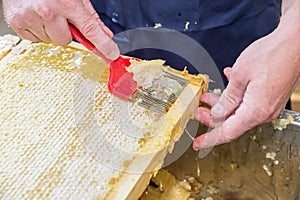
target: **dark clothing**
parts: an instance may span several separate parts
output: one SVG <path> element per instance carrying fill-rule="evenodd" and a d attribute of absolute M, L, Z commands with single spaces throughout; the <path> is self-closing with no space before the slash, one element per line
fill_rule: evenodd
<path fill-rule="evenodd" d="M 239 55 L 249 44 L 273 31 L 278 25 L 281 13 L 281 0 L 224 0 L 220 1 L 202 0 L 190 0 L 186 1 L 180 0 L 153 0 L 149 1 L 143 0 L 92 0 L 93 5 L 103 21 L 115 34 L 129 29 L 149 26 L 152 27 L 157 23 L 161 23 L 163 27 L 175 30 L 183 33 L 191 37 L 197 41 L 203 46 L 213 59 L 215 63 L 221 71 L 228 66 L 232 66 Z M 181 69 L 185 66 L 190 66 L 182 59 L 168 59 L 164 53 L 153 51 L 149 52 L 141 50 L 134 52 L 134 56 L 148 59 L 159 58 L 166 59 L 169 65 L 175 68 Z M 185 30 L 185 23 L 189 21 L 189 28 Z M 192 73 L 196 73 L 192 67 L 189 68 Z"/>
<path fill-rule="evenodd" d="M 282 0 L 223 0 L 219 1 L 203 0 L 153 0 L 149 1 L 145 0 L 91 0 L 95 9 L 104 23 L 116 34 L 130 29 L 144 27 L 153 27 L 156 23 L 160 23 L 163 27 L 181 32 L 189 36 L 201 44 L 210 55 L 217 66 L 222 76 L 225 86 L 228 82 L 223 74 L 223 69 L 228 66 L 232 66 L 237 58 L 244 49 L 254 41 L 272 32 L 277 26 L 279 22 L 281 14 L 281 6 Z M 154 59 L 159 58 L 167 60 L 167 64 L 174 68 L 181 69 L 186 65 L 191 73 L 200 73 L 192 66 L 183 59 L 167 52 L 163 52 L 160 50 L 148 49 L 132 51 L 128 55 L 134 56 L 144 59 Z M 187 22 L 189 22 L 188 29 L 184 29 Z"/>

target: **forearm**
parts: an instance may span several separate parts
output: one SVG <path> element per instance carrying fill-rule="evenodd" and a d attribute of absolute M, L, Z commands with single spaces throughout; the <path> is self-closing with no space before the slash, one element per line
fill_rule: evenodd
<path fill-rule="evenodd" d="M 289 10 L 293 7 L 299 3 L 298 0 L 283 0 L 282 7 L 282 11 L 283 15 Z"/>
<path fill-rule="evenodd" d="M 272 43 L 276 45 L 277 51 L 277 56 L 283 57 L 283 59 L 287 62 L 286 65 L 290 67 L 287 71 L 291 70 L 298 74 L 298 79 L 300 75 L 300 0 L 286 0 L 284 10 L 279 25 L 275 31 L 270 35 Z M 276 54 L 275 52 L 274 59 L 275 59 Z"/>
<path fill-rule="evenodd" d="M 285 0 L 283 6 L 283 13 L 278 27 L 275 32 L 276 32 L 281 36 L 287 36 L 291 37 L 290 40 L 294 40 L 294 45 L 300 46 L 300 1 L 298 0 Z"/>

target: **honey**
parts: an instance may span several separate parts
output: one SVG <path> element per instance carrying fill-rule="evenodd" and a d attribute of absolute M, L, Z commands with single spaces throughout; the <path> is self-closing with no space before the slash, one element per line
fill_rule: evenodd
<path fill-rule="evenodd" d="M 111 178 L 108 183 L 109 185 L 113 185 L 117 182 L 116 178 Z"/>
<path fill-rule="evenodd" d="M 39 70 L 36 68 L 45 67 L 49 67 L 53 69 L 62 71 L 67 72 L 76 72 L 82 74 L 86 78 L 91 79 L 95 81 L 100 81 L 103 83 L 107 82 L 108 72 L 106 63 L 95 55 L 82 50 L 75 49 L 71 47 L 60 47 L 53 44 L 37 43 L 32 45 L 21 54 L 18 58 L 17 62 L 9 62 L 10 67 L 17 68 L 26 68 L 32 70 Z M 101 76 L 106 73 L 103 77 Z"/>
<path fill-rule="evenodd" d="M 153 115 L 151 111 L 113 97 L 108 91 L 107 82 L 109 71 L 106 64 L 95 55 L 89 52 L 72 47 L 58 47 L 53 44 L 39 43 L 32 44 L 28 41 L 21 41 L 19 45 L 1 60 L 0 73 L 0 84 L 2 91 L 0 101 L 0 134 L 6 138 L 0 143 L 1 156 L 0 165 L 7 169 L 17 169 L 4 171 L 5 179 L 0 179 L 0 188 L 1 194 L 17 199 L 54 198 L 70 199 L 74 198 L 87 199 L 126 199 L 122 191 L 132 191 L 136 184 L 142 181 L 147 181 L 142 172 L 152 172 L 160 167 L 167 151 L 162 151 L 169 143 L 174 143 L 181 130 L 176 126 L 184 126 L 187 120 L 188 113 L 195 104 L 196 99 L 202 90 L 198 87 L 192 87 L 192 93 L 184 94 L 185 105 L 190 106 L 175 112 L 172 107 L 170 117 Z M 134 169 L 135 174 L 128 173 L 140 157 L 143 163 Z M 160 185 L 164 195 L 167 190 L 167 182 L 163 181 Z M 155 169 L 150 168 L 155 164 Z M 144 159 L 143 155 L 149 156 Z M 118 195 L 113 198 L 109 196 Z"/>
<path fill-rule="evenodd" d="M 200 163 L 198 159 L 197 160 L 197 164 L 196 175 L 199 177 L 201 174 Z"/>
<path fill-rule="evenodd" d="M 24 87 L 24 83 L 19 82 L 18 85 L 20 88 Z"/>
<path fill-rule="evenodd" d="M 138 143 L 141 147 L 144 143 L 145 145 L 146 139 L 144 138 L 140 138 L 138 142 Z"/>

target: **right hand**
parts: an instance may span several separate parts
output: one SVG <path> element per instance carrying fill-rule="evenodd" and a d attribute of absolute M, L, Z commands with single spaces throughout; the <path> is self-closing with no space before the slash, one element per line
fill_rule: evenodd
<path fill-rule="evenodd" d="M 120 54 L 117 44 L 112 40 L 113 34 L 104 24 L 100 19 L 89 0 L 12 0 L 3 0 L 4 15 L 7 22 L 21 38 L 36 42 L 41 41 L 48 42 L 52 42 L 62 46 L 69 44 L 72 40 L 72 38 L 69 27 L 68 22 L 74 24 L 85 37 L 95 45 L 97 49 L 101 52 L 110 60 L 115 60 Z"/>

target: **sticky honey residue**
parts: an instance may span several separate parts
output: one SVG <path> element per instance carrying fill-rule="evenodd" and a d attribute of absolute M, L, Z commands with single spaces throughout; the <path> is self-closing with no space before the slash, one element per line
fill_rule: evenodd
<path fill-rule="evenodd" d="M 173 74 L 184 78 L 188 80 L 190 84 L 198 86 L 203 88 L 203 91 L 207 91 L 208 87 L 209 77 L 206 75 L 201 74 L 195 75 L 189 74 L 189 73 L 186 67 L 183 71 L 177 70 L 165 65 L 165 61 L 163 60 L 158 59 L 154 60 L 147 60 L 139 61 L 135 60 L 131 61 L 131 65 L 125 69 L 129 72 L 133 74 L 133 78 L 138 84 L 140 86 L 147 89 L 153 85 L 153 80 L 157 80 L 162 74 L 163 69 L 168 72 Z M 174 85 L 174 83 L 173 83 L 169 85 Z"/>
<path fill-rule="evenodd" d="M 0 60 L 6 56 L 11 50 L 13 47 L 19 43 L 20 39 L 19 37 L 12 35 L 4 35 L 2 38 L 0 35 Z"/>
<path fill-rule="evenodd" d="M 66 72 L 75 72 L 83 75 L 83 77 L 96 81 L 105 82 L 107 81 L 108 72 L 107 71 L 107 64 L 101 59 L 95 55 L 89 52 L 79 49 L 74 48 L 69 46 L 65 47 L 57 46 L 53 44 L 39 43 L 34 43 L 29 46 L 21 55 L 17 57 L 17 60 L 13 59 L 7 64 L 16 69 L 22 68 L 26 68 L 32 70 L 36 70 L 41 67 L 46 67 Z"/>
<path fill-rule="evenodd" d="M 148 186 L 148 187 L 140 198 L 142 200 L 170 200 L 168 199 L 177 200 L 181 200 L 188 199 L 191 195 L 195 195 L 199 193 L 201 188 L 203 187 L 203 183 L 199 182 L 195 177 L 190 176 L 186 176 L 184 180 L 180 181 L 175 178 L 176 177 L 166 170 L 162 169 L 164 170 L 159 170 L 158 174 L 154 176 L 151 180 L 157 187 L 153 186 L 154 185 Z"/>
<path fill-rule="evenodd" d="M 184 77 L 189 80 L 189 83 L 193 85 L 199 86 L 200 87 L 202 86 L 205 91 L 207 90 L 209 79 L 208 75 L 203 74 L 199 74 L 195 75 L 189 74 L 189 73 L 186 67 L 185 68 L 183 71 L 181 71 L 174 69 L 170 67 L 168 67 L 168 71 L 173 73 Z"/>
<path fill-rule="evenodd" d="M 128 168 L 129 167 L 131 162 L 133 161 L 129 160 L 126 160 L 125 162 L 124 160 L 123 166 L 124 168 Z"/>
<path fill-rule="evenodd" d="M 147 60 L 139 61 L 133 60 L 130 65 L 130 66 L 126 68 L 127 71 L 133 74 L 133 80 L 137 82 L 138 86 L 145 90 L 151 98 L 158 99 L 164 102 L 169 103 L 167 102 L 174 103 L 170 99 L 174 100 L 178 96 L 185 86 L 181 84 L 178 80 L 168 77 L 164 71 L 165 67 L 165 61 L 157 59 L 158 60 Z M 153 100 L 154 104 L 157 102 Z"/>
<path fill-rule="evenodd" d="M 108 70 L 107 63 L 106 65 L 105 61 L 99 59 L 98 57 L 89 55 L 84 57 L 82 62 L 80 66 L 80 70 L 85 78 L 88 78 L 96 81 L 100 81 L 102 83 L 106 83 L 109 75 Z"/>
<path fill-rule="evenodd" d="M 113 185 L 116 184 L 117 180 L 117 179 L 113 177 L 113 178 L 110 179 L 108 183 L 109 185 Z"/>
<path fill-rule="evenodd" d="M 145 133 L 142 135 L 146 138 L 150 137 L 151 135 L 151 133 L 149 131 Z"/>
<path fill-rule="evenodd" d="M 293 116 L 292 115 L 288 115 L 286 118 L 280 119 L 276 119 L 272 121 L 273 128 L 282 131 L 280 130 L 286 129 L 288 125 L 292 123 L 294 120 Z"/>
<path fill-rule="evenodd" d="M 162 26 L 162 24 L 160 23 L 155 23 L 154 28 L 161 28 Z"/>
<path fill-rule="evenodd" d="M 186 22 L 185 25 L 185 26 L 184 30 L 188 30 L 189 28 L 190 22 Z"/>
<path fill-rule="evenodd" d="M 137 83 L 141 87 L 146 89 L 152 86 L 153 84 L 153 79 L 154 81 L 157 77 L 162 76 L 163 72 L 162 69 L 165 62 L 166 61 L 160 60 L 152 60 L 146 61 L 148 60 L 140 61 L 132 60 L 130 66 L 125 68 L 127 69 L 126 70 L 131 73 L 133 74 L 133 78 Z"/>
<path fill-rule="evenodd" d="M 65 93 L 68 93 L 68 86 L 72 85 L 73 76 L 78 74 L 90 79 L 98 81 L 103 72 L 102 77 L 108 77 L 108 72 L 106 64 L 100 59 L 91 53 L 70 47 L 58 47 L 52 44 L 35 43 L 37 44 L 32 44 L 13 60 L 16 60 L 7 65 L 13 71 L 17 72 L 21 68 L 26 68 L 35 72 L 42 71 L 40 67 L 54 69 L 50 71 L 50 75 L 54 70 L 58 75 L 63 74 L 67 80 L 61 88 L 67 88 Z M 92 174 L 99 178 L 101 175 L 98 171 L 98 165 L 92 172 L 94 173 L 89 173 L 96 157 L 89 157 L 83 146 L 79 146 L 79 136 L 76 128 L 73 133 L 64 132 L 53 136 L 58 141 L 52 140 L 57 144 L 61 143 L 60 137 L 69 139 L 71 135 L 76 143 L 63 143 L 64 150 L 55 161 L 49 171 L 41 173 L 36 179 L 41 181 L 31 190 L 27 192 L 25 197 L 31 198 L 38 197 L 42 198 L 49 197 L 54 193 L 56 188 L 59 189 L 69 185 L 59 184 L 66 180 L 63 176 L 66 169 L 75 169 L 71 172 L 80 172 L 71 177 L 78 177 L 78 182 L 71 184 L 80 186 L 92 180 L 92 184 L 95 185 L 95 181 L 88 176 Z M 174 124 L 171 124 L 168 128 L 164 129 L 164 134 L 161 140 L 153 142 L 152 149 L 156 149 L 156 145 L 165 146 L 169 139 Z M 24 87 L 21 91 L 25 91 L 34 84 L 37 85 L 42 82 L 35 82 L 31 83 L 28 79 L 20 79 L 13 82 L 13 87 Z M 103 183 L 115 186 L 110 188 L 117 188 L 117 185 L 121 179 L 117 174 L 112 175 L 108 174 Z M 54 117 L 48 127 L 43 127 L 43 130 L 50 130 L 56 123 L 58 117 Z M 130 166 L 133 160 L 127 160 L 122 164 L 125 168 Z M 61 107 L 56 107 L 60 114 L 64 116 L 65 112 Z M 76 160 L 78 164 L 78 168 L 70 167 Z M 50 78 L 45 76 L 46 83 L 52 83 Z M 40 145 L 35 148 L 43 150 L 44 145 Z M 100 107 L 104 101 L 99 101 L 96 105 Z M 55 98 L 56 106 L 60 105 L 60 102 Z M 162 182 L 165 194 L 166 190 L 166 185 Z M 147 141 L 141 140 L 139 142 L 141 145 Z M 64 93 L 56 95 L 61 96 L 65 98 Z M 79 164 L 78 160 L 85 161 Z M 37 101 L 36 106 L 41 102 Z M 50 153 L 53 147 L 51 144 Z M 72 103 L 72 98 L 68 103 Z M 17 81 L 23 81 L 19 84 Z M 36 119 L 38 116 L 32 116 Z M 71 117 L 65 117 L 67 120 Z M 36 76 L 39 78 L 44 76 Z M 104 78 L 100 80 L 104 82 Z M 3 87 L 6 91 L 7 87 Z M 46 111 L 43 115 L 47 115 Z M 43 190 L 47 187 L 47 191 Z M 179 131 L 176 127 L 176 132 Z M 101 111 L 102 107 L 98 109 Z M 163 158 L 160 159 L 162 163 Z M 52 137 L 48 140 L 51 141 Z M 29 157 L 24 160 L 25 162 Z M 151 135 L 149 131 L 149 136 Z"/>
<path fill-rule="evenodd" d="M 146 140 L 145 138 L 141 138 L 138 140 L 138 144 L 141 146 L 143 146 L 145 144 Z"/>
<path fill-rule="evenodd" d="M 19 81 L 18 85 L 20 88 L 24 87 L 24 83 L 20 82 Z"/>

